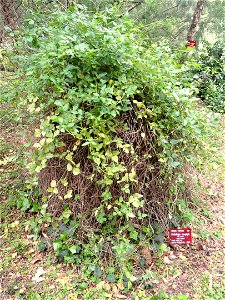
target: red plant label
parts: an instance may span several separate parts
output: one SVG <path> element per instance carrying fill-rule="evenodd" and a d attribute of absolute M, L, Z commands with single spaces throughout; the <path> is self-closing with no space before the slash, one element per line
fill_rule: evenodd
<path fill-rule="evenodd" d="M 196 47 L 197 43 L 196 44 L 196 40 L 191 40 L 187 42 L 186 47 L 186 48 L 191 47 Z"/>
<path fill-rule="evenodd" d="M 174 228 L 176 229 L 171 229 L 169 230 L 169 234 L 170 244 L 191 244 L 192 242 L 192 232 L 190 228 L 182 228 L 178 229 Z"/>

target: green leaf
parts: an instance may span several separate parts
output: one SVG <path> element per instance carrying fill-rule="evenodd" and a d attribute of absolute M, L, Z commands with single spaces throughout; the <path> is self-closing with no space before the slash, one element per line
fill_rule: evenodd
<path fill-rule="evenodd" d="M 72 254 L 74 254 L 79 253 L 80 247 L 75 245 L 74 245 L 70 247 L 69 250 Z"/>
<path fill-rule="evenodd" d="M 21 207 L 22 211 L 24 211 L 28 210 L 31 206 L 31 200 L 29 198 L 25 197 L 22 201 L 22 209 Z"/>
<path fill-rule="evenodd" d="M 72 211 L 71 210 L 67 208 L 67 209 L 64 210 L 62 214 L 63 218 L 65 219 L 69 219 L 72 213 Z"/>
<path fill-rule="evenodd" d="M 111 283 L 114 283 L 115 281 L 115 276 L 112 272 L 111 274 L 108 274 L 106 278 L 107 281 Z"/>
<path fill-rule="evenodd" d="M 72 172 L 74 176 L 76 176 L 80 174 L 80 168 L 74 167 L 73 168 Z"/>
<path fill-rule="evenodd" d="M 68 181 L 66 179 L 62 179 L 59 181 L 63 184 L 62 185 L 66 187 L 68 185 Z"/>
<path fill-rule="evenodd" d="M 125 272 L 127 279 L 128 279 L 132 282 L 136 281 L 138 278 L 136 277 L 131 273 L 127 270 L 125 270 Z"/>
<path fill-rule="evenodd" d="M 164 252 L 166 252 L 168 249 L 167 245 L 165 243 L 161 243 L 163 244 L 160 244 L 159 249 L 160 250 Z"/>
<path fill-rule="evenodd" d="M 170 142 L 172 145 L 175 145 L 179 143 L 179 141 L 174 139 L 171 139 Z"/>
<path fill-rule="evenodd" d="M 100 268 L 99 267 L 95 267 L 94 272 L 96 277 L 100 278 L 102 276 L 102 272 Z"/>
<path fill-rule="evenodd" d="M 135 216 L 133 212 L 128 212 L 127 215 L 129 218 L 135 218 Z"/>
<path fill-rule="evenodd" d="M 64 199 L 67 199 L 72 198 L 73 192 L 72 188 L 71 190 L 70 188 L 64 196 Z"/>
<path fill-rule="evenodd" d="M 58 240 L 55 240 L 53 243 L 53 247 L 55 251 L 60 250 L 58 249 L 62 248 L 62 242 Z"/>
<path fill-rule="evenodd" d="M 39 204 L 36 202 L 32 202 L 32 206 L 31 204 L 32 208 L 31 211 L 34 212 L 38 212 L 38 211 L 40 208 Z"/>
<path fill-rule="evenodd" d="M 132 203 L 132 205 L 136 208 L 140 207 L 141 205 L 140 206 L 140 201 L 138 199 L 134 199 Z"/>
<path fill-rule="evenodd" d="M 133 230 L 134 231 L 131 231 L 129 235 L 130 237 L 131 238 L 135 240 L 136 242 L 138 239 L 138 232 Z"/>
<path fill-rule="evenodd" d="M 47 244 L 45 240 L 41 240 L 41 241 L 38 245 L 38 251 L 43 252 L 47 249 Z"/>
<path fill-rule="evenodd" d="M 176 161 L 172 161 L 171 163 L 170 161 L 170 166 L 173 168 L 175 168 L 181 165 L 181 162 Z"/>

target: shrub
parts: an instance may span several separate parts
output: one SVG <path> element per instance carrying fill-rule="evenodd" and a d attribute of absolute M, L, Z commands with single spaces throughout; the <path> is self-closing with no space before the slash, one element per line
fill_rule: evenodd
<path fill-rule="evenodd" d="M 219 41 L 212 45 L 208 44 L 205 45 L 203 50 L 197 58 L 198 66 L 192 71 L 195 75 L 197 86 L 199 90 L 199 95 L 203 102 L 215 112 L 224 113 L 225 111 L 225 65 L 224 61 L 225 55 L 225 45 L 223 41 Z"/>
<path fill-rule="evenodd" d="M 163 242 L 162 227 L 168 227 L 175 214 L 182 216 L 182 209 L 177 210 L 184 194 L 183 177 L 177 173 L 183 162 L 193 159 L 195 151 L 204 145 L 209 117 L 202 110 L 198 109 L 187 80 L 183 79 L 187 66 L 177 64 L 179 55 L 171 51 L 169 46 L 150 44 L 147 38 L 127 16 L 120 18 L 111 12 L 89 15 L 83 7 L 78 6 L 66 12 L 55 12 L 46 17 L 38 13 L 27 19 L 23 38 L 17 41 L 17 53 L 16 60 L 20 67 L 20 85 L 17 90 L 23 102 L 27 104 L 30 110 L 40 113 L 40 127 L 35 130 L 36 141 L 33 146 L 32 160 L 28 166 L 33 178 L 33 184 L 37 186 L 40 194 L 38 205 L 41 209 L 39 222 L 53 223 L 48 234 L 55 240 L 53 245 L 58 254 L 71 262 L 80 252 L 80 243 L 87 242 L 87 237 L 98 246 L 99 253 L 104 253 L 101 247 L 108 247 L 102 241 L 102 236 L 106 237 L 116 255 L 126 245 L 128 255 L 121 262 L 122 269 L 134 250 L 132 243 L 152 239 L 157 243 Z M 38 234 L 41 228 L 37 229 L 34 221 L 33 227 Z M 69 243 L 68 247 L 64 245 L 66 239 Z M 125 235 L 129 240 L 124 240 Z M 94 229 L 95 235 L 91 233 Z"/>

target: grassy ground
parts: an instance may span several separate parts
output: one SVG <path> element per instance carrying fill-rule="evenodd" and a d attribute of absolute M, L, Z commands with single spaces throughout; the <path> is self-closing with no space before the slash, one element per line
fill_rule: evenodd
<path fill-rule="evenodd" d="M 219 128 L 215 137 L 215 146 L 221 146 L 217 151 L 204 162 L 201 172 L 191 168 L 186 171 L 188 176 L 195 179 L 199 187 L 196 193 L 197 201 L 201 203 L 199 210 L 196 209 L 197 216 L 193 228 L 193 245 L 189 247 L 168 248 L 166 252 L 157 260 L 152 259 L 147 272 L 149 279 L 147 288 L 141 281 L 130 293 L 125 293 L 124 286 L 90 278 L 90 274 L 75 266 L 56 263 L 53 252 L 39 252 L 37 242 L 33 240 L 33 236 L 30 232 L 30 223 L 33 217 L 31 213 L 22 212 L 17 210 L 15 200 L 10 200 L 9 192 L 17 188 L 17 185 L 23 184 L 26 173 L 24 169 L 23 158 L 26 149 L 25 144 L 29 144 L 29 140 L 32 136 L 33 121 L 25 115 L 21 119 L 21 112 L 14 107 L 1 104 L 0 109 L 0 216 L 1 220 L 0 227 L 0 299 L 26 299 L 30 300 L 43 299 L 47 300 L 68 299 L 75 300 L 80 299 L 90 300 L 94 299 L 169 299 L 174 300 L 179 299 L 214 300 L 225 299 L 225 217 L 225 134 L 222 138 Z M 152 298 L 153 295 L 159 296 Z"/>

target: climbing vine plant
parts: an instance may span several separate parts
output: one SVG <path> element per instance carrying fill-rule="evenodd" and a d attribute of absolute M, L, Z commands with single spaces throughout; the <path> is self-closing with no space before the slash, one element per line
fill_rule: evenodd
<path fill-rule="evenodd" d="M 115 235 L 120 241 L 124 236 L 129 236 L 127 242 L 121 241 L 125 246 L 130 247 L 129 240 L 135 242 L 152 237 L 153 226 L 148 226 L 152 221 L 169 227 L 169 216 L 175 211 L 177 195 L 185 189 L 179 187 L 185 180 L 177 173 L 183 162 L 194 158 L 194 154 L 204 143 L 211 117 L 198 108 L 189 81 L 185 76 L 188 65 L 179 65 L 180 53 L 172 51 L 167 45 L 150 43 L 146 35 L 126 16 L 122 17 L 111 11 L 89 15 L 83 7 L 77 5 L 64 12 L 54 12 L 46 17 L 40 11 L 28 16 L 24 25 L 23 38 L 16 41 L 17 54 L 15 58 L 20 67 L 17 94 L 30 111 L 40 115 L 40 123 L 35 132 L 35 141 L 32 148 L 32 159 L 28 158 L 28 166 L 31 176 L 30 183 L 39 190 L 35 206 L 43 217 L 39 222 L 51 223 L 54 217 L 53 227 L 62 233 L 53 235 L 53 245 L 56 251 L 64 247 L 63 242 L 68 239 L 70 247 L 64 256 L 70 261 L 68 254 L 76 255 L 80 250 L 73 246 L 74 240 L 72 236 L 79 226 L 81 232 L 88 231 L 90 227 L 107 236 L 112 236 L 111 242 L 116 244 Z M 20 205 L 25 209 L 30 209 L 31 201 L 25 208 L 21 201 Z M 121 248 L 114 246 L 115 251 Z M 73 223 L 76 218 L 79 222 Z"/>

